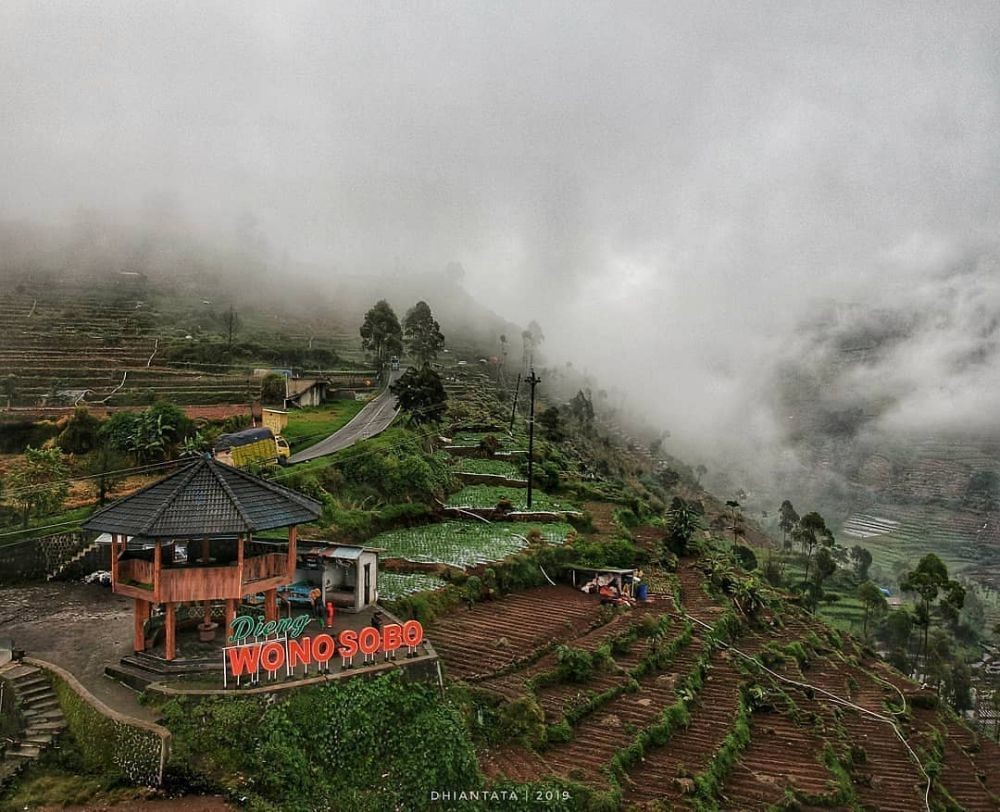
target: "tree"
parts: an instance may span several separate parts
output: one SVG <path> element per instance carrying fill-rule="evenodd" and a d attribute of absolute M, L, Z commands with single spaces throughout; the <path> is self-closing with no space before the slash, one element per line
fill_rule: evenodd
<path fill-rule="evenodd" d="M 782 503 L 779 509 L 779 527 L 783 533 L 783 545 L 786 550 L 791 546 L 788 540 L 788 536 L 795 528 L 800 518 L 790 501 L 786 499 Z"/>
<path fill-rule="evenodd" d="M 45 515 L 60 510 L 69 492 L 69 468 L 60 448 L 38 449 L 28 446 L 23 458 L 14 463 L 6 479 L 5 493 L 8 503 L 21 513 L 24 527 L 32 515 Z"/>
<path fill-rule="evenodd" d="M 87 466 L 87 473 L 93 476 L 93 483 L 100 507 L 105 505 L 108 493 L 125 475 L 123 471 L 127 466 L 126 459 L 107 443 L 102 443 L 91 456 Z"/>
<path fill-rule="evenodd" d="M 159 402 L 140 413 L 119 412 L 106 421 L 101 431 L 102 439 L 121 454 L 130 454 L 138 463 L 152 460 L 171 459 L 187 437 L 195 432 L 194 424 L 179 407 L 167 402 Z"/>
<path fill-rule="evenodd" d="M 261 399 L 262 403 L 274 405 L 284 405 L 286 390 L 286 380 L 285 376 L 277 373 L 269 373 L 264 376 L 261 385 Z"/>
<path fill-rule="evenodd" d="M 385 364 L 387 356 L 402 353 L 402 330 L 397 317 L 391 306 L 384 300 L 380 300 L 367 312 L 360 330 L 363 349 L 374 353 L 377 365 L 380 371 Z"/>
<path fill-rule="evenodd" d="M 226 329 L 227 341 L 227 349 L 231 349 L 233 337 L 239 326 L 239 316 L 231 304 L 223 318 L 224 325 Z"/>
<path fill-rule="evenodd" d="M 667 512 L 667 541 L 669 550 L 679 556 L 687 554 L 689 544 L 700 526 L 700 512 L 695 505 L 675 495 Z"/>
<path fill-rule="evenodd" d="M 858 587 L 857 596 L 864 608 L 863 623 L 863 637 L 867 638 L 870 619 L 879 615 L 887 609 L 887 601 L 881 590 L 871 580 L 867 580 Z"/>
<path fill-rule="evenodd" d="M 546 439 L 554 442 L 558 442 L 562 440 L 564 436 L 561 425 L 561 414 L 558 406 L 552 405 L 545 408 L 538 416 L 537 421 Z"/>
<path fill-rule="evenodd" d="M 944 592 L 945 616 L 953 611 L 957 614 L 964 602 L 964 588 L 956 582 L 949 579 L 947 567 L 936 554 L 930 553 L 922 558 L 915 569 L 906 574 L 900 584 L 902 590 L 916 594 L 919 598 L 916 616 L 916 624 L 923 629 L 923 639 L 922 650 L 924 671 L 927 665 L 927 646 L 934 605 L 940 595 Z"/>
<path fill-rule="evenodd" d="M 77 406 L 72 414 L 62 425 L 62 429 L 56 439 L 56 443 L 64 452 L 78 455 L 89 453 L 98 447 L 101 421 L 92 415 L 85 406 Z"/>
<path fill-rule="evenodd" d="M 730 510 L 731 527 L 733 534 L 733 540 L 735 544 L 738 536 L 743 531 L 742 524 L 741 504 L 736 500 L 728 500 L 725 504 Z"/>
<path fill-rule="evenodd" d="M 872 554 L 865 548 L 859 545 L 854 545 L 850 551 L 850 557 L 854 565 L 855 573 L 860 580 L 867 580 L 870 567 L 872 563 Z"/>
<path fill-rule="evenodd" d="M 567 409 L 572 417 L 585 428 L 589 428 L 594 420 L 595 413 L 590 393 L 579 390 L 575 396 L 571 399 L 567 405 Z"/>
<path fill-rule="evenodd" d="M 700 486 L 702 478 L 708 471 L 707 467 L 703 464 L 698 464 L 695 468 L 696 480 L 696 484 Z"/>
<path fill-rule="evenodd" d="M 447 408 L 447 396 L 440 376 L 428 364 L 418 368 L 411 367 L 390 387 L 390 391 L 397 397 L 397 407 L 406 411 L 410 422 L 415 425 L 426 423 L 440 423 Z"/>
<path fill-rule="evenodd" d="M 814 549 L 820 542 L 825 546 L 832 546 L 834 539 L 832 534 L 821 515 L 816 512 L 810 512 L 801 518 L 792 535 L 794 540 L 800 544 L 806 557 L 805 580 L 808 580 L 810 566 Z"/>
<path fill-rule="evenodd" d="M 444 346 L 445 337 L 441 332 L 438 322 L 433 318 L 430 308 L 425 301 L 420 301 L 408 311 L 404 319 L 403 329 L 407 350 L 421 365 L 426 364 L 435 359 L 438 353 Z"/>
<path fill-rule="evenodd" d="M 831 553 L 830 548 L 824 546 L 820 548 L 816 556 L 814 577 L 817 587 L 821 590 L 824 581 L 836 571 L 836 563 Z"/>

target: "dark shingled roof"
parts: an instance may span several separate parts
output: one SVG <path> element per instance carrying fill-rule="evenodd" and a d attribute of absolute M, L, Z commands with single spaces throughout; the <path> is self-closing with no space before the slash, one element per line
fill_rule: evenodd
<path fill-rule="evenodd" d="M 318 501 L 207 457 L 203 457 L 161 480 L 93 514 L 83 525 L 85 530 L 116 533 L 151 538 L 197 538 L 248 533 L 313 521 L 321 514 L 322 506 Z"/>

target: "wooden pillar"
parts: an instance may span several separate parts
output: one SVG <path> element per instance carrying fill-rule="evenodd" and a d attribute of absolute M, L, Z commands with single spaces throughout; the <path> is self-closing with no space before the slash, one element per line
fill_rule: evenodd
<path fill-rule="evenodd" d="M 133 647 L 135 652 L 139 652 L 144 651 L 146 647 L 144 629 L 145 622 L 149 619 L 150 615 L 151 606 L 150 602 L 136 598 L 134 610 L 134 642 Z"/>
<path fill-rule="evenodd" d="M 204 618 L 203 622 L 207 627 L 212 621 L 212 606 L 211 601 L 207 600 L 203 603 L 204 614 Z"/>
<path fill-rule="evenodd" d="M 236 614 L 237 600 L 228 597 L 225 601 L 225 623 L 226 627 L 225 632 L 225 636 L 226 642 L 228 642 L 228 638 L 231 633 L 231 626 Z"/>
<path fill-rule="evenodd" d="M 161 571 L 162 565 L 162 553 L 159 538 L 154 543 L 154 560 L 153 583 L 153 596 L 155 600 L 159 601 L 160 593 Z"/>
<path fill-rule="evenodd" d="M 237 543 L 237 558 L 238 578 L 241 594 L 242 592 L 244 581 L 244 550 L 245 542 L 243 536 L 239 536 Z"/>
<path fill-rule="evenodd" d="M 265 601 L 264 605 L 265 615 L 265 621 L 269 622 L 278 620 L 277 607 L 277 588 L 272 588 L 264 592 Z"/>
<path fill-rule="evenodd" d="M 166 603 L 165 626 L 165 659 L 170 660 L 175 659 L 176 653 L 176 616 L 174 603 Z"/>
<path fill-rule="evenodd" d="M 118 560 L 118 534 L 112 534 L 111 539 L 111 564 L 110 562 L 112 589 L 113 589 L 117 586 L 118 582 L 119 565 Z"/>
<path fill-rule="evenodd" d="M 297 526 L 292 525 L 289 529 L 288 538 L 288 552 L 287 575 L 289 582 L 294 581 L 297 559 Z"/>
<path fill-rule="evenodd" d="M 207 564 L 209 563 L 210 555 L 210 540 L 206 538 L 202 540 L 201 553 L 202 563 Z"/>

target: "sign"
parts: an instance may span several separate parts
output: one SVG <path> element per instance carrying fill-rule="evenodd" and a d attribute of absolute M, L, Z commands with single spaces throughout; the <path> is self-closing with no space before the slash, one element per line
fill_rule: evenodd
<path fill-rule="evenodd" d="M 405 646 L 411 654 L 423 640 L 424 633 L 421 624 L 413 619 L 402 624 L 390 623 L 379 628 L 366 627 L 359 630 L 345 629 L 335 636 L 325 632 L 310 636 L 301 636 L 310 620 L 308 613 L 296 617 L 267 622 L 251 616 L 237 616 L 231 623 L 230 645 L 223 649 L 224 665 L 224 686 L 228 688 L 228 677 L 236 678 L 238 684 L 244 675 L 258 682 L 262 671 L 272 680 L 283 670 L 289 678 L 297 667 L 303 666 L 307 674 L 311 664 L 322 670 L 335 656 L 341 656 L 344 666 L 360 652 L 366 662 L 373 661 L 379 652 L 387 657 Z"/>

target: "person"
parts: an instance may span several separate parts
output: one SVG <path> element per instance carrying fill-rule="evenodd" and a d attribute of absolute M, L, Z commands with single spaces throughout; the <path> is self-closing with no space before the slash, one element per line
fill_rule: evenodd
<path fill-rule="evenodd" d="M 318 587 L 314 587 L 309 593 L 309 598 L 313 607 L 316 617 L 322 620 L 323 614 L 322 592 Z"/>

